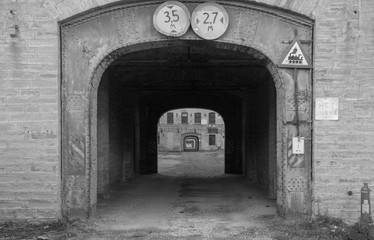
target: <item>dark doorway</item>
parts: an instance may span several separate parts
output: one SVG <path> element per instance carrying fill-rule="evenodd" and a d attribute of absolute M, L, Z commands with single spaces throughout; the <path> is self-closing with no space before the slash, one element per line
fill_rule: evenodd
<path fill-rule="evenodd" d="M 238 190 L 248 195 L 250 190 L 275 198 L 277 180 L 276 163 L 276 98 L 274 84 L 270 74 L 261 61 L 246 54 L 240 54 L 227 50 L 211 51 L 207 48 L 192 44 L 188 46 L 146 50 L 125 54 L 112 63 L 105 72 L 99 87 L 97 132 L 98 136 L 98 196 L 112 196 L 123 200 L 127 194 L 135 194 L 126 190 L 137 183 L 156 189 L 164 202 L 169 200 L 161 196 L 163 191 L 162 183 L 174 188 L 182 195 L 203 196 L 212 189 L 218 192 L 217 199 L 227 195 L 219 186 L 230 182 L 247 185 L 248 190 Z M 101 214 L 105 215 L 105 200 L 98 205 Z M 202 189 L 195 192 L 186 186 L 191 184 Z M 191 107 L 198 107 L 203 110 L 190 111 Z M 165 190 L 165 196 L 176 194 Z M 112 204 L 121 204 L 115 200 Z"/>
<path fill-rule="evenodd" d="M 199 151 L 199 139 L 197 137 L 193 136 L 186 136 L 183 141 L 183 148 L 185 152 L 195 152 Z"/>

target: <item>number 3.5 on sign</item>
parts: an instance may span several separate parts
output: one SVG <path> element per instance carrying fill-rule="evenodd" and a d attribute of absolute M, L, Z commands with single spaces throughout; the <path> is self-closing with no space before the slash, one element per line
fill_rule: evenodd
<path fill-rule="evenodd" d="M 190 14 L 188 10 L 185 5 L 179 2 L 175 1 L 170 1 L 162 4 L 157 8 L 154 14 L 153 19 L 154 26 L 156 30 L 165 35 L 170 36 L 179 37 L 186 33 L 190 25 Z"/>

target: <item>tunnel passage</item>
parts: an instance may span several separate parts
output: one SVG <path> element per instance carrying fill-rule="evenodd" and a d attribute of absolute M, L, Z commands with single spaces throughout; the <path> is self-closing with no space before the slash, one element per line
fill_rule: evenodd
<path fill-rule="evenodd" d="M 273 197 L 276 196 L 277 177 L 276 164 L 276 95 L 273 80 L 263 61 L 251 55 L 223 49 L 217 49 L 204 42 L 191 42 L 185 45 L 138 51 L 122 55 L 107 68 L 102 77 L 98 90 L 97 133 L 98 156 L 97 161 L 97 184 L 98 196 L 106 196 L 115 185 L 140 175 L 157 173 L 157 125 L 160 115 L 171 109 L 194 107 L 211 109 L 222 114 L 225 120 L 225 173 L 243 175 L 257 183 Z"/>

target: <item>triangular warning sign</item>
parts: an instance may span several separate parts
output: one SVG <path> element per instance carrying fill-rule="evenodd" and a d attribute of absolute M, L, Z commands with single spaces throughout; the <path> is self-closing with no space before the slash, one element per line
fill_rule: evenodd
<path fill-rule="evenodd" d="M 298 40 L 294 40 L 290 46 L 282 55 L 279 62 L 278 63 L 278 67 L 289 68 L 312 68 L 309 57 L 305 53 L 301 46 L 300 42 Z"/>

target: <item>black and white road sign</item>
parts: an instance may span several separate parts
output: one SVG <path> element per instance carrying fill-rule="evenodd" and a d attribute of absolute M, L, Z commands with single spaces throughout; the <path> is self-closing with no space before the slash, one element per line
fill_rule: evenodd
<path fill-rule="evenodd" d="M 299 41 L 295 40 L 290 46 L 284 53 L 280 59 L 279 63 L 278 61 L 278 65 L 279 67 L 288 68 L 312 68 L 309 57 L 305 53 L 301 46 Z"/>
<path fill-rule="evenodd" d="M 180 2 L 174 1 L 169 1 L 160 5 L 156 10 L 153 17 L 153 23 L 156 30 L 165 35 L 177 37 L 181 36 L 185 34 L 189 28 L 190 24 L 190 14 L 186 6 Z"/>
<path fill-rule="evenodd" d="M 216 3 L 210 2 L 206 2 L 208 3 L 203 3 L 197 6 L 193 12 L 191 18 L 191 25 L 195 33 L 199 36 L 204 39 L 211 40 L 216 39 L 222 36 L 226 31 L 228 27 L 229 21 L 229 17 L 227 12 L 224 7 Z"/>

